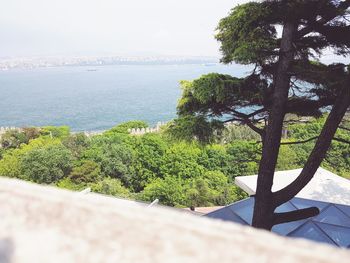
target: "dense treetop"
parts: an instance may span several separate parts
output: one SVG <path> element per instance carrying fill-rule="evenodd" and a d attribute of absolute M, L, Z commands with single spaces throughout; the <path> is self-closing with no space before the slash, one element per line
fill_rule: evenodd
<path fill-rule="evenodd" d="M 181 124 L 185 122 L 194 126 L 208 127 L 208 131 L 220 128 L 220 122 L 235 121 L 249 125 L 253 130 L 262 135 L 263 131 L 262 127 L 271 109 L 274 89 L 274 78 L 281 53 L 280 47 L 282 34 L 282 27 L 285 21 L 293 21 L 297 26 L 297 33 L 293 40 L 294 48 L 294 58 L 288 73 L 291 78 L 288 100 L 284 112 L 304 116 L 321 116 L 324 111 L 334 104 L 337 96 L 349 82 L 349 65 L 338 63 L 327 65 L 323 64 L 318 60 L 325 51 L 344 56 L 350 54 L 350 44 L 349 1 L 319 0 L 304 0 L 292 1 L 282 0 L 280 1 L 270 1 L 252 2 L 240 5 L 232 9 L 228 16 L 222 19 L 217 28 L 216 39 L 221 43 L 222 62 L 228 64 L 233 62 L 253 65 L 254 70 L 245 77 L 239 78 L 233 76 L 214 73 L 201 76 L 194 81 L 182 81 L 183 94 L 178 106 L 177 134 L 181 134 Z M 208 141 L 209 135 L 201 135 L 202 129 L 192 127 L 193 134 L 198 138 Z"/>

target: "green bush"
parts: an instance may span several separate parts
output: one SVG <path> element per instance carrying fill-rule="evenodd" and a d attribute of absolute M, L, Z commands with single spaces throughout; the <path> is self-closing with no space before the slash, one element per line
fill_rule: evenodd
<path fill-rule="evenodd" d="M 11 130 L 7 131 L 2 135 L 1 136 L 0 144 L 2 148 L 6 149 L 13 148 L 18 148 L 21 144 L 26 143 L 27 143 L 27 139 L 25 134 L 19 131 L 15 130 Z"/>
<path fill-rule="evenodd" d="M 148 125 L 146 122 L 142 121 L 135 120 L 137 121 L 131 121 L 120 124 L 114 127 L 107 131 L 106 132 L 105 134 L 118 133 L 122 133 L 129 134 L 129 129 L 138 128 L 147 128 L 148 126 Z"/>
<path fill-rule="evenodd" d="M 69 174 L 71 170 L 73 158 L 71 152 L 62 145 L 50 145 L 45 147 L 31 150 L 24 155 L 21 160 L 21 171 L 24 177 L 29 180 L 34 182 L 47 184 L 54 183 L 58 181 Z"/>
<path fill-rule="evenodd" d="M 41 128 L 41 134 L 44 136 L 48 136 L 52 138 L 64 138 L 69 136 L 70 134 L 70 128 L 67 126 L 59 126 L 61 127 L 53 126 L 46 126 Z"/>
<path fill-rule="evenodd" d="M 68 177 L 73 182 L 77 184 L 85 184 L 95 182 L 100 180 L 102 176 L 101 174 L 101 170 L 98 164 L 92 161 L 88 160 L 84 161 L 83 161 L 81 165 L 77 167 L 74 167 Z"/>
<path fill-rule="evenodd" d="M 151 202 L 158 198 L 161 204 L 172 206 L 183 206 L 185 203 L 185 197 L 183 183 L 181 179 L 171 176 L 167 176 L 163 179 L 157 178 L 147 185 L 143 191 L 141 195 L 142 200 Z"/>
<path fill-rule="evenodd" d="M 81 191 L 87 188 L 88 187 L 84 184 L 78 184 L 73 182 L 70 178 L 66 177 L 57 182 L 56 185 L 57 187 L 66 189 L 74 191 Z"/>
<path fill-rule="evenodd" d="M 93 192 L 95 192 L 103 194 L 117 196 L 115 197 L 129 198 L 131 195 L 128 189 L 123 186 L 120 180 L 108 177 L 106 177 L 101 180 L 94 183 L 89 184 L 89 186 Z"/>
<path fill-rule="evenodd" d="M 133 164 L 134 168 L 134 173 L 131 174 L 131 183 L 134 190 L 138 192 L 143 190 L 145 186 L 149 183 L 154 179 L 158 177 L 162 177 L 161 168 L 165 163 L 165 159 L 164 157 L 168 146 L 161 137 L 160 135 L 156 134 L 146 134 L 143 136 L 137 136 L 133 142 L 133 150 L 135 154 Z"/>

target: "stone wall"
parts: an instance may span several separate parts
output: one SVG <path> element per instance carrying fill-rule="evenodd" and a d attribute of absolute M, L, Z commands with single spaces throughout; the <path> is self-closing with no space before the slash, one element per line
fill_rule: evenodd
<path fill-rule="evenodd" d="M 160 128 L 168 123 L 165 122 L 158 122 L 156 126 L 154 127 L 140 128 L 136 128 L 130 129 L 128 130 L 130 134 L 135 135 L 143 135 L 147 133 L 153 133 L 158 132 L 162 129 Z"/>
<path fill-rule="evenodd" d="M 161 262 L 187 263 L 204 262 L 216 263 L 237 262 L 241 263 L 250 262 L 307 262 L 336 263 L 349 262 L 350 252 L 305 240 L 293 239 L 278 236 L 268 232 L 226 222 L 196 216 L 170 208 L 156 207 L 148 208 L 133 202 L 94 194 L 82 194 L 34 184 L 12 179 L 0 178 L 0 263 L 43 262 L 86 262 L 131 262 L 154 263 Z"/>
<path fill-rule="evenodd" d="M 0 127 L 0 136 L 7 132 L 8 131 L 15 130 L 19 131 L 22 129 L 15 127 Z"/>

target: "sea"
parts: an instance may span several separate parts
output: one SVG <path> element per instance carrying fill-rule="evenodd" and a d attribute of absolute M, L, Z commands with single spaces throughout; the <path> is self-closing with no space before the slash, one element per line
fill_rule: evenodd
<path fill-rule="evenodd" d="M 160 65 L 146 65 L 113 65 L 92 67 L 88 66 L 70 66 L 46 68 L 24 69 L 14 69 L 0 72 L 0 127 L 12 126 L 16 127 L 43 126 L 52 125 L 57 126 L 68 125 L 72 131 L 100 131 L 108 129 L 120 123 L 132 120 L 144 120 L 152 126 L 159 122 L 166 122 L 176 117 L 176 106 L 181 94 L 180 81 L 196 79 L 202 75 L 213 72 L 227 74 L 239 77 L 248 73 L 251 69 L 242 65 L 202 64 Z"/>

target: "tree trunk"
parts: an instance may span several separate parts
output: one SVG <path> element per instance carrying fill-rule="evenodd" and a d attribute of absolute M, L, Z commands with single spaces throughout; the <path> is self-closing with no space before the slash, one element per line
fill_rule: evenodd
<path fill-rule="evenodd" d="M 274 210 L 275 210 L 272 191 L 273 178 L 279 150 L 282 132 L 283 122 L 285 114 L 285 109 L 288 99 L 288 94 L 290 86 L 290 76 L 288 72 L 294 57 L 293 39 L 298 27 L 292 22 L 286 22 L 283 29 L 278 66 L 277 71 L 274 77 L 274 89 L 271 109 L 269 113 L 269 118 L 265 136 L 264 137 L 263 150 L 259 168 L 255 201 L 252 225 L 255 227 L 269 230 L 273 227 Z"/>
<path fill-rule="evenodd" d="M 278 206 L 286 202 L 292 198 L 297 194 L 310 182 L 325 156 L 330 146 L 332 140 L 335 134 L 337 129 L 343 118 L 350 104 L 350 78 L 347 85 L 349 86 L 345 86 L 342 91 L 339 95 L 328 117 L 319 137 L 318 138 L 314 147 L 301 173 L 291 184 L 280 190 L 274 193 L 275 206 Z"/>

